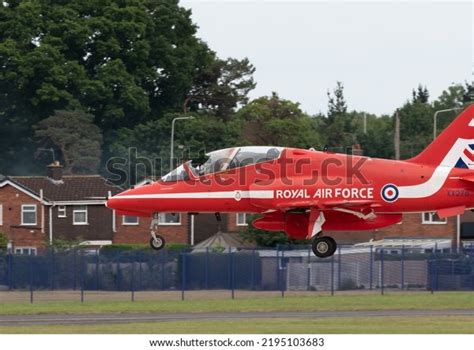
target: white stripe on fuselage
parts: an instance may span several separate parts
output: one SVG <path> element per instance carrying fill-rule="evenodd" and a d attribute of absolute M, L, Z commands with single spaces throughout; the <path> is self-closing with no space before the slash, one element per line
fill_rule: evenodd
<path fill-rule="evenodd" d="M 437 166 L 429 180 L 421 184 L 406 186 L 399 186 L 399 198 L 424 198 L 433 195 L 439 191 L 446 181 L 451 171 L 454 167 L 466 148 L 471 144 L 474 143 L 474 140 L 470 139 L 458 139 L 442 161 L 439 166 Z"/>
<path fill-rule="evenodd" d="M 227 199 L 231 198 L 232 199 L 236 198 L 237 193 L 239 193 L 241 198 L 268 199 L 274 198 L 274 190 L 263 190 L 261 191 L 229 191 L 207 192 L 198 192 L 176 193 L 143 194 L 131 195 L 126 195 L 126 194 L 113 197 L 115 199 Z"/>

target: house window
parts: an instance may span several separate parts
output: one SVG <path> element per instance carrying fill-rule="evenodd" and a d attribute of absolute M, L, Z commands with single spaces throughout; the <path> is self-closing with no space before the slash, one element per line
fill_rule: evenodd
<path fill-rule="evenodd" d="M 3 224 L 3 206 L 4 205 L 0 204 L 0 226 L 4 225 Z"/>
<path fill-rule="evenodd" d="M 22 205 L 21 208 L 22 213 L 21 218 L 21 225 L 36 225 L 37 223 L 37 206 L 35 205 Z"/>
<path fill-rule="evenodd" d="M 16 247 L 14 252 L 16 253 L 14 254 L 29 255 L 35 255 L 37 254 L 37 250 L 36 247 Z"/>
<path fill-rule="evenodd" d="M 88 213 L 87 206 L 74 206 L 73 213 L 73 224 L 76 225 L 87 225 L 88 223 Z"/>
<path fill-rule="evenodd" d="M 159 224 L 162 225 L 180 225 L 181 223 L 181 217 L 179 213 L 160 213 L 159 216 Z"/>
<path fill-rule="evenodd" d="M 58 209 L 58 218 L 65 218 L 66 216 L 66 206 L 59 206 Z"/>
<path fill-rule="evenodd" d="M 247 219 L 247 214 L 245 213 L 237 213 L 236 216 L 236 222 L 237 226 L 248 226 Z"/>
<path fill-rule="evenodd" d="M 434 212 L 424 212 L 426 213 L 422 213 L 422 224 L 446 224 L 447 222 L 447 218 L 442 219 Z"/>
<path fill-rule="evenodd" d="M 122 224 L 125 225 L 138 225 L 139 223 L 139 218 L 136 216 L 123 216 L 123 220 Z"/>

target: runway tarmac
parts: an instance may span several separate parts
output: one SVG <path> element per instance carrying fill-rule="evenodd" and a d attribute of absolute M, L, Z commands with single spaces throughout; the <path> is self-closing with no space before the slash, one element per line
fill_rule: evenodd
<path fill-rule="evenodd" d="M 187 320 L 227 320 L 244 319 L 267 318 L 305 318 L 312 319 L 332 317 L 419 317 L 442 316 L 474 316 L 474 310 L 397 310 L 375 311 L 332 311 L 310 312 L 223 312 L 215 313 L 211 312 L 207 313 L 145 313 L 89 314 L 51 315 L 22 315 L 24 316 L 10 315 L 0 316 L 0 326 L 37 325 L 51 325 L 62 324 L 66 325 L 77 324 L 105 324 L 124 323 L 147 322 L 163 322 Z"/>

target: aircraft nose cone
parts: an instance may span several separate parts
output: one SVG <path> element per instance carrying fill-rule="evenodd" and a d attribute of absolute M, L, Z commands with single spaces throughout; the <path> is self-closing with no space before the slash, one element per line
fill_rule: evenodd
<path fill-rule="evenodd" d="M 118 203 L 121 201 L 116 199 L 118 198 L 113 197 L 111 198 L 109 198 L 106 202 L 106 207 L 110 209 L 119 209 L 118 207 Z"/>
<path fill-rule="evenodd" d="M 126 200 L 120 195 L 116 195 L 116 196 L 109 198 L 106 202 L 106 207 L 110 209 L 117 210 L 126 210 L 128 206 L 127 204 L 128 204 Z"/>

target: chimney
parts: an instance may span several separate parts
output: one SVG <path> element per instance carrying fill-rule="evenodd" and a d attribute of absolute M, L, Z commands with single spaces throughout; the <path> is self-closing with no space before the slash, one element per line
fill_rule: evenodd
<path fill-rule="evenodd" d="M 47 166 L 47 177 L 55 181 L 60 181 L 62 180 L 63 170 L 63 166 L 58 162 L 60 161 L 54 161 L 54 162 Z"/>

